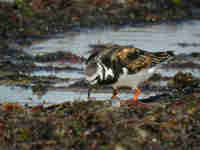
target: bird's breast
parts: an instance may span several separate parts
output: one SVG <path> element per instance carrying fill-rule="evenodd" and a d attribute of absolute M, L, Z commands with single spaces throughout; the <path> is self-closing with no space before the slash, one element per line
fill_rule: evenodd
<path fill-rule="evenodd" d="M 124 73 L 120 75 L 117 81 L 118 82 L 115 82 L 112 86 L 115 88 L 126 86 L 124 87 L 130 87 L 134 89 L 138 87 L 138 85 L 146 80 L 152 76 L 156 69 L 157 68 L 151 68 L 149 69 L 144 69 L 136 73 L 132 74 Z"/>

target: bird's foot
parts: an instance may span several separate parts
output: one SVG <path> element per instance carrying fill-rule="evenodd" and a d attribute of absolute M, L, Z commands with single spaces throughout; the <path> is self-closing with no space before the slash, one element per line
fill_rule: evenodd
<path fill-rule="evenodd" d="M 121 106 L 121 102 L 120 98 L 116 96 L 112 96 L 111 98 L 112 106 L 116 107 L 120 107 Z"/>
<path fill-rule="evenodd" d="M 124 103 L 122 104 L 130 107 L 134 107 L 147 108 L 152 108 L 152 105 L 150 104 L 144 103 L 140 101 L 139 100 L 135 101 L 132 99 L 128 99 L 128 100 L 121 102 L 121 104 Z"/>
<path fill-rule="evenodd" d="M 139 107 L 148 107 L 148 108 L 152 106 L 149 104 L 144 103 L 140 101 L 138 101 L 138 98 L 141 93 L 141 90 L 137 88 L 136 87 L 135 93 L 133 99 L 130 99 L 126 101 L 126 105 L 130 106 Z"/>
<path fill-rule="evenodd" d="M 88 97 L 89 102 L 90 101 L 97 100 L 96 97 Z"/>
<path fill-rule="evenodd" d="M 113 96 L 110 98 L 119 102 L 121 102 L 120 98 L 116 96 Z"/>

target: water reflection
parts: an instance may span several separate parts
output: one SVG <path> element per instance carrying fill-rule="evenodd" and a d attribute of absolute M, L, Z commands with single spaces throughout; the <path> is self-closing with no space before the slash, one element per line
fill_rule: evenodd
<path fill-rule="evenodd" d="M 137 26 L 133 27 L 128 26 L 120 29 L 116 30 L 110 28 L 87 30 L 83 32 L 74 32 L 64 34 L 63 38 L 57 38 L 46 41 L 33 45 L 30 47 L 25 49 L 28 53 L 36 54 L 40 52 L 53 52 L 62 50 L 63 51 L 71 51 L 79 55 L 84 56 L 89 49 L 88 45 L 92 44 L 103 43 L 116 43 L 122 45 L 133 45 L 136 47 L 144 49 L 151 51 L 158 51 L 167 49 L 168 50 L 173 50 L 179 53 L 187 53 L 195 51 L 198 51 L 198 49 L 194 47 L 186 47 L 184 48 L 179 46 L 178 43 L 200 43 L 200 39 L 195 35 L 200 34 L 200 21 L 195 20 L 179 23 L 165 23 L 158 25 Z"/>

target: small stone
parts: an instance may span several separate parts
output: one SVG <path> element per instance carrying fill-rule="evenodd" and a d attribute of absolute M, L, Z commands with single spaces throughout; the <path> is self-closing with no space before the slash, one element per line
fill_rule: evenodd
<path fill-rule="evenodd" d="M 154 138 L 153 137 L 152 142 L 157 142 L 157 140 L 158 139 Z"/>

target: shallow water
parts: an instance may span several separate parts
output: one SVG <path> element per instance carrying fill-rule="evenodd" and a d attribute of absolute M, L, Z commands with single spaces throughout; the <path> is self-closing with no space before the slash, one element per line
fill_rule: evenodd
<path fill-rule="evenodd" d="M 80 91 L 72 90 L 66 90 L 60 89 L 54 90 L 50 90 L 45 94 L 41 96 L 34 94 L 30 88 L 26 89 L 24 89 L 20 87 L 14 87 L 6 86 L 2 85 L 4 86 L 0 86 L 1 96 L 1 103 L 14 102 L 16 102 L 23 105 L 25 104 L 30 105 L 49 104 L 55 104 L 62 103 L 65 101 L 73 101 L 88 100 L 87 94 L 87 90 L 78 90 Z M 92 99 L 97 100 L 105 100 L 105 98 L 109 98 L 112 96 L 111 91 L 112 90 L 108 90 L 110 91 L 109 93 L 99 92 L 92 93 Z M 127 99 L 132 96 L 132 93 L 131 92 L 127 93 L 121 93 L 119 96 L 119 98 L 123 99 Z M 141 95 L 141 97 L 144 97 L 144 95 Z"/>
<path fill-rule="evenodd" d="M 35 54 L 43 52 L 53 52 L 62 50 L 63 51 L 71 51 L 76 54 L 83 56 L 86 56 L 90 44 L 105 43 L 116 43 L 122 45 L 127 45 L 127 44 L 150 51 L 170 50 L 174 50 L 177 54 L 180 53 L 188 53 L 199 50 L 199 48 L 190 46 L 186 47 L 182 47 L 177 44 L 180 43 L 190 43 L 188 44 L 196 43 L 200 44 L 200 21 L 195 20 L 191 21 L 187 21 L 179 23 L 165 23 L 157 25 L 144 25 L 132 27 L 128 26 L 115 30 L 111 28 L 107 27 L 103 29 L 84 30 L 79 32 L 74 32 L 68 33 L 58 36 L 56 36 L 57 38 L 46 41 L 40 42 L 42 43 L 35 44 L 25 49 L 26 51 L 32 53 L 30 54 Z"/>
<path fill-rule="evenodd" d="M 128 26 L 117 29 L 113 29 L 109 27 L 105 27 L 104 29 L 96 29 L 70 32 L 63 34 L 55 35 L 55 38 L 49 40 L 38 42 L 29 47 L 25 47 L 24 51 L 32 55 L 37 55 L 45 53 L 50 53 L 58 51 L 70 51 L 75 54 L 86 57 L 89 55 L 88 52 L 90 49 L 89 45 L 93 44 L 104 43 L 110 43 L 124 45 L 133 45 L 136 47 L 150 51 L 155 51 L 174 50 L 176 54 L 184 53 L 199 52 L 200 36 L 200 21 L 194 20 L 192 21 L 188 21 L 176 23 L 165 23 L 157 25 L 138 25 L 134 27 Z M 38 96 L 33 94 L 31 89 L 27 89 L 16 87 L 0 86 L 1 96 L 0 94 L 0 99 L 3 102 L 7 101 L 14 102 L 18 102 L 23 104 L 27 103 L 33 105 L 43 103 L 44 101 L 50 103 L 50 104 L 61 103 L 65 101 L 82 100 L 82 99 L 87 100 L 87 90 L 81 90 L 81 87 L 77 87 L 77 91 L 69 90 L 59 90 L 69 86 L 75 82 L 70 82 L 63 83 L 58 83 L 54 85 L 54 90 L 50 90 L 42 96 Z M 29 75 L 36 76 L 56 76 L 60 78 L 68 78 L 73 79 L 78 81 L 84 77 L 82 71 L 61 71 L 47 70 L 49 71 L 41 70 L 36 70 Z M 199 69 L 189 69 L 191 68 L 183 69 L 176 69 L 171 69 L 158 70 L 162 75 L 169 76 L 173 76 L 177 71 L 189 72 L 198 77 L 200 76 Z M 102 92 L 93 93 L 91 97 L 95 97 L 98 100 L 102 100 L 110 98 L 112 94 L 111 95 L 111 89 L 108 93 Z M 120 95 L 122 99 L 129 98 L 133 95 L 130 93 L 121 93 Z M 55 64 L 41 63 L 34 63 L 38 66 L 52 66 Z M 81 69 L 82 69 L 82 65 L 76 64 L 75 67 Z M 140 98 L 143 98 L 149 95 L 142 94 Z M 195 63 L 200 63 L 200 60 L 194 60 Z M 151 93 L 152 95 L 155 93 Z"/>

